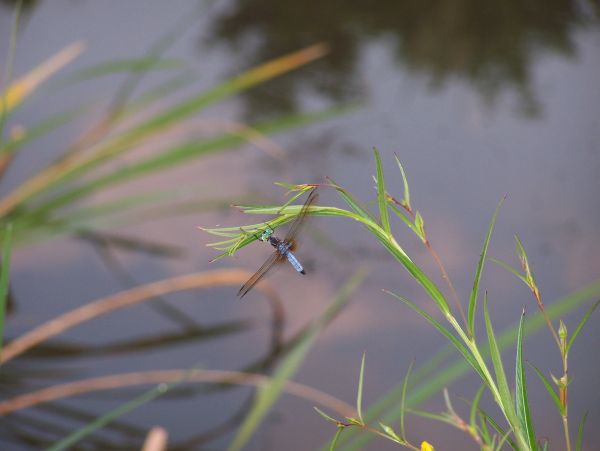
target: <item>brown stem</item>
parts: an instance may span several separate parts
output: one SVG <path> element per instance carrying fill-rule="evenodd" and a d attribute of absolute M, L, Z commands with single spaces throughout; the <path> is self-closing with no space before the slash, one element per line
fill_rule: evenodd
<path fill-rule="evenodd" d="M 0 415 L 5 415 L 18 410 L 63 398 L 94 392 L 144 384 L 155 384 L 185 381 L 186 382 L 211 383 L 239 385 L 246 385 L 262 387 L 271 382 L 271 378 L 265 375 L 230 371 L 197 369 L 193 370 L 184 369 L 166 370 L 128 373 L 101 377 L 67 383 L 50 387 L 18 396 L 0 403 Z M 291 381 L 287 381 L 283 389 L 288 393 L 316 403 L 342 416 L 349 417 L 356 415 L 354 407 L 326 393 L 312 387 Z"/>
<path fill-rule="evenodd" d="M 234 269 L 199 272 L 187 275 L 170 278 L 144 285 L 100 299 L 61 315 L 41 325 L 4 346 L 0 354 L 0 363 L 4 363 L 42 342 L 86 321 L 90 320 L 118 309 L 126 307 L 169 293 L 201 288 L 209 288 L 224 285 L 237 285 L 247 280 L 250 274 L 246 271 Z M 269 298 L 278 299 L 276 292 L 267 283 L 263 282 L 256 286 Z"/>

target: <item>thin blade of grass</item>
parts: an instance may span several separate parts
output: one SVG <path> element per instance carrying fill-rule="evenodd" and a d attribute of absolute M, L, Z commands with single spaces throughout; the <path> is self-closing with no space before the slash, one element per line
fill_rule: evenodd
<path fill-rule="evenodd" d="M 413 211 L 410 203 L 410 192 L 408 183 L 406 175 L 403 167 L 397 154 L 394 155 L 394 156 L 402 177 L 404 189 L 403 196 L 403 206 L 408 209 L 406 210 Z"/>
<path fill-rule="evenodd" d="M 454 361 L 445 363 L 442 370 L 441 366 L 444 360 L 438 360 L 438 365 L 432 365 L 428 360 L 415 373 L 419 375 L 407 398 L 406 403 L 408 407 L 413 407 L 426 401 L 443 389 L 465 375 L 470 368 L 468 363 L 461 357 Z M 597 297 L 600 293 L 600 278 L 577 291 L 559 299 L 547 307 L 547 312 L 550 318 L 554 319 L 563 316 L 591 298 Z M 365 418 L 367 422 L 381 419 L 389 424 L 398 421 L 398 401 L 401 395 L 402 384 L 398 384 L 373 403 L 365 413 Z M 348 430 L 341 440 L 344 451 L 356 451 L 364 448 L 373 437 L 369 434 L 359 434 L 353 430 Z M 524 326 L 524 337 L 530 336 L 545 327 L 545 320 L 539 312 L 534 314 Z M 514 343 L 518 329 L 518 324 L 505 329 L 496 339 L 500 349 L 505 349 Z M 489 353 L 482 351 L 485 358 Z"/>
<path fill-rule="evenodd" d="M 239 451 L 245 446 L 273 405 L 281 395 L 285 383 L 293 376 L 304 359 L 319 333 L 323 329 L 330 319 L 349 299 L 351 295 L 358 287 L 366 275 L 366 271 L 359 269 L 338 292 L 333 302 L 320 318 L 314 321 L 308 331 L 290 352 L 275 372 L 271 381 L 265 386 L 259 389 L 251 408 L 228 448 L 231 451 Z"/>
<path fill-rule="evenodd" d="M 8 113 L 22 103 L 26 97 L 30 96 L 36 89 L 52 75 L 69 63 L 83 52 L 86 47 L 80 42 L 76 42 L 66 47 L 40 64 L 25 75 L 13 82 L 3 93 L 3 107 L 0 111 L 1 116 L 3 112 Z"/>
<path fill-rule="evenodd" d="M 485 390 L 486 386 L 482 385 L 477 391 L 475 396 L 471 405 L 470 415 L 470 419 L 469 423 L 472 427 L 476 424 L 476 420 L 480 402 L 482 396 Z"/>
<path fill-rule="evenodd" d="M 525 312 L 523 311 L 520 319 L 517 338 L 517 347 L 515 369 L 515 396 L 516 412 L 521 428 L 525 433 L 530 449 L 535 451 L 538 449 L 533 422 L 531 416 L 528 397 L 525 371 L 523 355 L 523 324 Z"/>
<path fill-rule="evenodd" d="M 36 214 L 62 207 L 107 187 L 126 182 L 153 172 L 170 168 L 194 158 L 238 146 L 246 141 L 243 137 L 228 134 L 223 136 L 205 141 L 198 142 L 197 140 L 186 142 L 161 153 L 109 174 L 102 176 L 61 194 L 37 207 L 34 212 Z M 344 109 L 336 108 L 324 111 L 293 115 L 261 124 L 256 127 L 262 133 L 274 133 L 319 122 L 335 116 L 345 111 Z"/>
<path fill-rule="evenodd" d="M 337 422 L 339 421 L 330 416 L 318 408 L 313 406 L 313 409 L 318 413 L 326 420 L 335 424 L 339 423 Z"/>
<path fill-rule="evenodd" d="M 529 285 L 526 278 L 514 268 L 512 266 L 505 262 L 499 259 L 494 258 L 490 258 L 490 262 L 491 261 L 497 264 L 520 279 L 525 285 L 529 286 Z"/>
<path fill-rule="evenodd" d="M 382 227 L 386 234 L 390 237 L 392 236 L 389 219 L 389 213 L 387 209 L 387 205 L 383 170 L 380 155 L 378 150 L 375 148 L 373 148 L 374 153 L 376 165 L 377 179 L 377 194 L 379 209 L 380 216 L 380 220 Z"/>
<path fill-rule="evenodd" d="M 341 434 L 344 430 L 346 428 L 338 427 L 329 447 L 329 451 L 335 451 L 336 447 L 337 447 L 337 443 Z"/>
<path fill-rule="evenodd" d="M 182 69 L 186 66 L 186 62 L 182 59 L 168 58 L 144 57 L 142 58 L 135 58 L 107 61 L 84 68 L 68 75 L 56 83 L 56 87 L 67 86 L 71 86 L 75 84 L 95 79 L 100 77 L 122 73 L 126 73 L 143 69 L 146 71 Z"/>
<path fill-rule="evenodd" d="M 364 421 L 362 415 L 362 404 L 363 388 L 364 376 L 365 358 L 367 354 L 363 353 L 361 363 L 357 395 L 356 406 L 358 418 L 361 423 L 364 424 Z"/>
<path fill-rule="evenodd" d="M 350 193 L 335 182 L 333 179 L 329 178 L 331 185 L 338 193 L 341 198 L 351 209 L 354 212 L 360 216 L 372 222 L 376 222 L 376 219 L 372 216 L 370 212 L 361 206 L 358 201 L 356 201 Z"/>
<path fill-rule="evenodd" d="M 554 402 L 556 407 L 561 416 L 564 414 L 563 406 L 558 395 L 554 389 L 554 387 L 546 377 L 536 366 L 529 362 L 528 361 L 529 366 L 534 370 L 542 382 L 544 386 Z"/>
<path fill-rule="evenodd" d="M 570 338 L 566 347 L 566 353 L 568 353 L 576 338 L 593 313 L 600 303 L 600 300 L 596 300 L 588 310 L 578 325 Z"/>
<path fill-rule="evenodd" d="M 498 404 L 509 423 L 514 429 L 518 424 L 515 417 L 515 410 L 510 390 L 502 361 L 501 354 L 493 328 L 489 314 L 487 300 L 487 293 L 484 296 L 484 316 L 491 358 L 493 364 L 496 377 L 496 381 L 500 398 L 495 400 Z M 515 435 L 520 432 L 515 430 Z"/>
<path fill-rule="evenodd" d="M 582 447 L 583 435 L 584 428 L 588 413 L 589 412 L 585 412 L 579 424 L 578 431 L 576 446 L 575 450 L 577 451 L 581 451 Z"/>
<path fill-rule="evenodd" d="M 491 220 L 477 267 L 469 302 L 468 311 L 468 332 L 471 338 L 475 336 L 475 316 L 477 304 L 477 300 L 481 278 L 485 262 L 490 241 L 499 211 L 505 199 L 503 198 L 498 205 Z"/>
<path fill-rule="evenodd" d="M 402 440 L 406 440 L 405 422 L 406 404 L 406 394 L 411 372 L 413 367 L 414 361 L 411 361 L 403 382 L 402 387 L 402 391 L 400 401 L 400 418 L 399 422 L 400 432 L 400 436 Z"/>
<path fill-rule="evenodd" d="M 162 132 L 171 125 L 178 123 L 212 104 L 306 64 L 323 56 L 328 49 L 325 45 L 319 44 L 270 61 L 247 71 L 177 105 L 159 113 L 144 122 L 129 129 L 121 134 L 117 135 L 84 159 L 79 159 L 71 161 L 67 164 L 60 162 L 47 168 L 28 180 L 0 201 L 0 215 L 5 215 L 10 212 L 20 204 L 53 186 L 62 184 L 95 168 L 107 160 L 134 148 L 141 141 Z"/>
<path fill-rule="evenodd" d="M 74 445 L 92 433 L 102 428 L 111 422 L 129 412 L 136 409 L 157 398 L 165 394 L 172 389 L 181 384 L 194 372 L 193 368 L 182 376 L 181 380 L 170 383 L 162 383 L 151 389 L 146 391 L 141 395 L 101 416 L 84 426 L 76 430 L 63 439 L 51 446 L 47 451 L 60 451 L 70 449 Z"/>
<path fill-rule="evenodd" d="M 485 419 L 494 429 L 499 434 L 502 439 L 502 442 L 508 442 L 510 447 L 515 451 L 520 451 L 520 450 L 517 444 L 510 436 L 510 431 L 505 431 L 493 418 L 484 411 L 480 409 L 480 412 Z M 501 449 L 501 445 L 500 447 L 497 449 Z"/>
<path fill-rule="evenodd" d="M 443 335 L 444 335 L 466 360 L 471 365 L 485 382 L 485 376 L 479 365 L 468 350 L 461 341 L 457 338 L 446 328 L 438 321 L 426 312 L 418 307 L 415 303 L 390 291 L 384 290 L 387 293 L 406 304 L 428 321 L 432 325 Z"/>
<path fill-rule="evenodd" d="M 0 350 L 2 349 L 4 333 L 4 327 L 8 295 L 9 291 L 10 273 L 10 269 L 12 246 L 12 231 L 13 229 L 12 224 L 8 224 L 4 229 L 2 244 L 2 260 L 0 268 Z"/>
<path fill-rule="evenodd" d="M 388 204 L 392 210 L 397 216 L 400 219 L 418 236 L 421 237 L 421 232 L 413 222 L 403 214 L 402 210 L 401 210 L 395 205 L 391 199 L 388 199 Z"/>

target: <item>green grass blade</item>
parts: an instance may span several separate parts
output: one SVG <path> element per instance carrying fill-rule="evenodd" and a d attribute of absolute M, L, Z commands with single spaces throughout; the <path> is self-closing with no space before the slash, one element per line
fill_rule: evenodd
<path fill-rule="evenodd" d="M 485 262 L 490 241 L 497 218 L 499 212 L 504 200 L 503 198 L 498 205 L 491 220 L 477 267 L 469 302 L 468 311 L 468 332 L 470 337 L 475 337 L 475 327 L 474 323 L 477 304 L 477 300 L 481 278 Z"/>
<path fill-rule="evenodd" d="M 363 353 L 360 370 L 356 405 L 358 418 L 362 425 L 364 422 L 362 414 L 362 404 L 363 388 L 364 376 L 365 358 L 367 354 Z"/>
<path fill-rule="evenodd" d="M 558 395 L 554 389 L 554 386 L 550 382 L 545 376 L 536 366 L 529 362 L 529 366 L 534 370 L 542 382 L 544 386 L 554 402 L 557 409 L 561 416 L 564 414 L 563 408 L 560 399 Z"/>
<path fill-rule="evenodd" d="M 451 363 L 434 357 L 439 362 L 436 366 L 427 361 L 414 373 L 419 375 L 412 386 L 406 401 L 407 406 L 411 408 L 430 399 L 444 388 L 448 386 L 468 373 L 470 366 L 461 356 Z M 590 299 L 600 295 L 600 278 L 581 289 L 557 300 L 545 308 L 551 320 L 565 315 Z M 390 424 L 398 421 L 398 401 L 401 395 L 402 384 L 399 384 L 383 395 L 375 402 L 370 404 L 369 408 L 364 414 L 367 422 L 380 420 Z M 359 434 L 353 430 L 348 430 L 340 440 L 344 451 L 356 451 L 364 448 L 373 437 L 369 434 Z M 524 326 L 524 337 L 529 336 L 545 328 L 546 323 L 541 313 L 535 312 Z M 518 329 L 518 324 L 504 330 L 497 338 L 497 342 L 500 349 L 505 349 L 514 344 Z M 482 354 L 485 358 L 489 354 L 482 350 Z"/>
<path fill-rule="evenodd" d="M 270 382 L 259 389 L 252 406 L 242 424 L 238 429 L 234 438 L 228 449 L 232 451 L 239 451 L 245 446 L 264 418 L 281 394 L 285 384 L 295 373 L 304 359 L 319 333 L 326 325 L 336 312 L 349 300 L 350 296 L 358 287 L 366 275 L 365 270 L 358 270 L 338 292 L 334 301 L 322 316 L 314 321 L 307 332 L 290 352 L 275 372 Z"/>
<path fill-rule="evenodd" d="M 576 338 L 593 313 L 600 303 L 600 300 L 595 301 L 584 316 L 573 333 L 568 342 L 566 349 L 566 353 L 568 353 Z"/>
<path fill-rule="evenodd" d="M 583 438 L 583 434 L 585 423 L 587 418 L 588 412 L 585 412 L 579 424 L 578 431 L 576 446 L 575 450 L 577 451 L 581 451 Z"/>
<path fill-rule="evenodd" d="M 517 270 L 507 263 L 499 259 L 494 258 L 490 258 L 490 262 L 491 261 L 497 264 L 509 272 L 514 275 L 526 285 L 529 286 L 527 279 L 520 273 Z"/>
<path fill-rule="evenodd" d="M 421 238 L 421 232 L 413 222 L 403 214 L 402 210 L 401 210 L 395 205 L 391 199 L 388 199 L 388 204 L 389 206 L 392 210 L 398 217 L 400 219 L 418 236 Z"/>
<path fill-rule="evenodd" d="M 480 409 L 480 412 L 488 423 L 492 426 L 501 437 L 503 442 L 505 441 L 508 442 L 510 447 L 515 451 L 521 451 L 516 443 L 510 436 L 510 431 L 505 431 L 493 418 L 484 411 Z M 501 446 L 497 448 L 501 450 Z"/>
<path fill-rule="evenodd" d="M 491 357 L 496 377 L 496 382 L 500 399 L 495 399 L 509 423 L 512 427 L 516 435 L 520 436 L 520 431 L 516 429 L 519 425 L 515 417 L 515 410 L 510 390 L 502 361 L 501 354 L 493 328 L 489 314 L 487 300 L 487 293 L 484 296 L 484 316 L 490 352 Z"/>
<path fill-rule="evenodd" d="M 16 189 L 8 196 L 0 200 L 0 210 L 3 214 L 7 214 L 23 203 L 35 196 L 47 191 L 52 186 L 63 185 L 70 180 L 94 169 L 106 161 L 133 149 L 142 141 L 163 132 L 169 127 L 186 119 L 218 101 L 225 99 L 259 84 L 297 68 L 323 56 L 328 49 L 323 45 L 316 45 L 267 62 L 243 73 L 159 113 L 118 135 L 112 137 L 90 155 L 80 161 L 65 168 L 61 166 L 60 162 L 40 174 L 44 183 L 39 183 L 39 178 L 32 178 Z M 51 171 L 56 168 L 61 168 L 55 174 Z M 188 147 L 192 146 L 191 142 Z"/>
<path fill-rule="evenodd" d="M 351 209 L 355 213 L 367 220 L 375 223 L 377 221 L 374 217 L 367 209 L 362 207 L 354 198 L 349 192 L 336 183 L 333 179 L 329 178 L 331 185 L 338 193 L 340 197 Z"/>
<path fill-rule="evenodd" d="M 184 143 L 154 156 L 138 162 L 135 164 L 98 178 L 61 194 L 36 208 L 34 213 L 38 214 L 64 206 L 100 190 L 121 183 L 158 171 L 173 167 L 194 158 L 238 146 L 245 142 L 244 138 L 236 135 L 225 135 L 214 139 L 198 142 L 197 140 Z M 270 134 L 319 122 L 338 115 L 346 110 L 338 108 L 334 108 L 329 110 L 303 114 L 291 115 L 285 118 L 269 121 L 259 125 L 255 128 L 262 133 Z"/>
<path fill-rule="evenodd" d="M 2 243 L 2 260 L 0 268 L 0 351 L 3 345 L 4 329 L 7 301 L 9 292 L 10 274 L 10 268 L 12 248 L 12 236 L 13 228 L 12 224 L 8 224 L 4 229 Z"/>
<path fill-rule="evenodd" d="M 172 389 L 186 381 L 189 376 L 194 372 L 193 368 L 184 374 L 180 380 L 170 383 L 162 383 L 143 393 L 139 396 L 128 402 L 95 419 L 95 420 L 76 430 L 63 439 L 51 446 L 47 451 L 61 451 L 71 449 L 77 443 L 94 432 L 106 426 L 106 425 L 127 413 L 138 408 L 155 399 L 165 394 Z"/>
<path fill-rule="evenodd" d="M 486 380 L 484 374 L 476 360 L 475 360 L 466 346 L 438 321 L 426 312 L 418 307 L 415 303 L 390 291 L 384 290 L 387 293 L 406 304 L 428 321 L 432 325 L 443 335 L 444 335 L 466 360 L 471 365 L 484 381 Z"/>
<path fill-rule="evenodd" d="M 326 46 L 319 44 L 314 46 L 271 60 L 223 82 L 214 87 L 163 112 L 153 117 L 129 131 L 120 138 L 126 141 L 135 140 L 159 129 L 163 129 L 168 126 L 185 118 L 219 101 L 295 69 L 323 56 L 327 51 Z"/>
<path fill-rule="evenodd" d="M 377 194 L 379 209 L 380 216 L 380 220 L 382 227 L 386 234 L 390 237 L 392 236 L 389 219 L 389 213 L 387 207 L 385 184 L 383 170 L 380 155 L 378 150 L 374 147 L 374 153 L 376 165 L 377 179 Z"/>
<path fill-rule="evenodd" d="M 533 290 L 531 291 L 537 292 L 537 286 L 533 272 L 529 263 L 529 260 L 523 245 L 519 237 L 515 234 L 516 248 L 516 252 L 518 257 L 520 261 L 524 272 L 525 278 L 527 285 Z"/>
<path fill-rule="evenodd" d="M 344 430 L 346 428 L 340 427 L 338 427 L 335 435 L 331 442 L 330 446 L 329 447 L 329 451 L 335 451 L 336 447 L 337 447 L 337 443 L 341 434 Z"/>
<path fill-rule="evenodd" d="M 147 71 L 182 69 L 187 65 L 183 59 L 147 57 L 134 58 L 108 61 L 93 65 L 76 71 L 68 75 L 58 82 L 52 83 L 57 85 L 70 86 L 74 84 L 91 80 L 101 77 L 122 73 L 135 72 L 142 70 Z"/>
<path fill-rule="evenodd" d="M 398 156 L 395 153 L 395 159 L 400 171 L 402 177 L 404 189 L 403 198 L 402 202 L 404 207 L 411 211 L 412 209 L 410 202 L 410 192 L 408 183 L 406 175 L 403 167 Z"/>
<path fill-rule="evenodd" d="M 515 396 L 516 412 L 521 428 L 525 433 L 530 449 L 534 451 L 538 449 L 533 422 L 531 416 L 527 390 L 526 378 L 523 355 L 523 324 L 525 311 L 523 311 L 520 319 L 517 338 L 517 347 L 515 369 Z"/>
<path fill-rule="evenodd" d="M 338 424 L 338 420 L 330 416 L 318 408 L 313 406 L 313 409 L 326 420 L 335 424 Z"/>
<path fill-rule="evenodd" d="M 409 366 L 402 385 L 402 391 L 400 401 L 400 417 L 399 422 L 400 432 L 400 436 L 402 440 L 406 440 L 405 422 L 406 404 L 406 396 L 409 378 L 413 367 L 414 361 L 412 361 Z"/>
<path fill-rule="evenodd" d="M 485 390 L 486 386 L 484 383 L 477 391 L 475 396 L 471 405 L 470 416 L 469 424 L 473 427 L 476 423 L 477 415 L 481 398 Z"/>

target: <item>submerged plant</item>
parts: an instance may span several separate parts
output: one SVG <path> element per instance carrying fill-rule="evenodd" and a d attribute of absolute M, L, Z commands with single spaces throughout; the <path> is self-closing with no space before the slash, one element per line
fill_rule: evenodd
<path fill-rule="evenodd" d="M 424 226 L 424 219 L 411 203 L 409 187 L 403 167 L 396 156 L 396 160 L 404 185 L 403 198 L 396 198 L 386 190 L 382 165 L 379 152 L 375 149 L 377 202 L 379 213 L 374 215 L 345 189 L 331 180 L 320 187 L 335 189 L 349 209 L 315 205 L 309 206 L 307 214 L 319 216 L 336 216 L 352 219 L 362 224 L 421 286 L 440 311 L 447 324 L 443 324 L 413 302 L 392 291 L 385 291 L 410 307 L 442 334 L 481 380 L 482 386 L 471 404 L 470 420 L 463 420 L 452 407 L 449 396 L 445 395 L 447 411 L 440 415 L 404 409 L 408 377 L 402 387 L 400 399 L 401 410 L 399 433 L 382 420 L 379 428 L 370 427 L 362 413 L 362 392 L 364 368 L 364 357 L 361 367 L 356 411 L 358 416 L 337 420 L 320 411 L 326 419 L 335 423 L 338 429 L 330 449 L 336 448 L 342 431 L 351 428 L 365 429 L 410 449 L 419 449 L 408 440 L 403 421 L 405 411 L 447 423 L 467 433 L 482 450 L 497 450 L 506 445 L 516 450 L 540 450 L 540 437 L 533 428 L 532 409 L 529 400 L 523 353 L 523 340 L 527 332 L 523 312 L 515 332 L 509 338 L 494 331 L 488 308 L 488 292 L 480 299 L 480 281 L 487 257 L 489 243 L 502 201 L 493 216 L 483 245 L 467 307 L 465 311 L 439 257 L 432 248 Z M 570 337 L 562 320 L 557 330 L 552 321 L 556 316 L 556 312 L 549 313 L 542 300 L 523 246 L 517 236 L 517 252 L 522 268 L 521 272 L 502 262 L 498 262 L 525 283 L 531 289 L 542 317 L 555 340 L 563 363 L 563 374 L 552 382 L 537 368 L 533 367 L 554 401 L 563 423 L 566 450 L 580 449 L 584 419 L 579 426 L 577 446 L 573 448 L 568 411 L 568 353 L 575 339 L 600 301 L 593 304 Z M 270 221 L 238 227 L 203 229 L 226 239 L 209 245 L 223 252 L 217 258 L 233 254 L 256 239 L 256 234 L 268 227 L 275 228 L 294 219 L 301 209 L 290 203 L 305 192 L 314 189 L 315 185 L 282 185 L 297 194 L 284 206 L 253 206 L 241 207 L 245 213 L 278 215 Z M 435 282 L 413 261 L 393 234 L 390 213 L 401 220 L 418 238 L 432 255 L 452 294 L 453 302 L 449 302 Z M 511 378 L 505 370 L 501 354 L 508 341 L 516 343 L 515 374 Z M 479 401 L 484 393 L 489 393 L 498 408 L 502 420 L 496 419 L 480 407 Z M 482 310 L 487 340 L 479 338 L 474 322 L 478 306 Z M 424 449 L 431 444 L 425 442 Z"/>

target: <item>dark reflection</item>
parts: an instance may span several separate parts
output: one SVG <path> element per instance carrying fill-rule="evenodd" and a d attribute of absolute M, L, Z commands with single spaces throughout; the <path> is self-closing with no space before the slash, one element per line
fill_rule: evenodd
<path fill-rule="evenodd" d="M 299 2 L 288 1 L 268 2 L 256 0 L 240 0 L 214 22 L 214 32 L 211 43 L 226 41 L 235 52 L 238 67 L 251 67 L 258 63 L 319 41 L 331 44 L 332 52 L 323 60 L 295 73 L 271 82 L 265 87 L 246 93 L 246 111 L 255 115 L 293 110 L 298 108 L 300 89 L 307 88 L 336 102 L 349 100 L 356 96 L 360 86 L 358 66 L 362 46 L 384 39 L 393 53 L 397 62 L 407 69 L 427 77 L 433 87 L 441 87 L 450 79 L 467 80 L 490 106 L 501 93 L 511 91 L 517 94 L 520 108 L 529 115 L 539 113 L 540 93 L 533 92 L 531 86 L 532 57 L 543 52 L 573 55 L 575 46 L 574 30 L 587 26 L 597 26 L 600 9 L 594 1 L 534 0 L 526 2 L 515 0 L 499 0 L 483 3 L 473 0 L 451 0 L 446 2 L 412 1 L 348 2 L 336 0 Z"/>
<path fill-rule="evenodd" d="M 21 3 L 23 10 L 29 10 L 34 8 L 38 4 L 38 0 L 22 0 Z M 19 0 L 0 0 L 0 6 L 7 8 L 12 9 L 17 5 L 18 1 Z"/>

